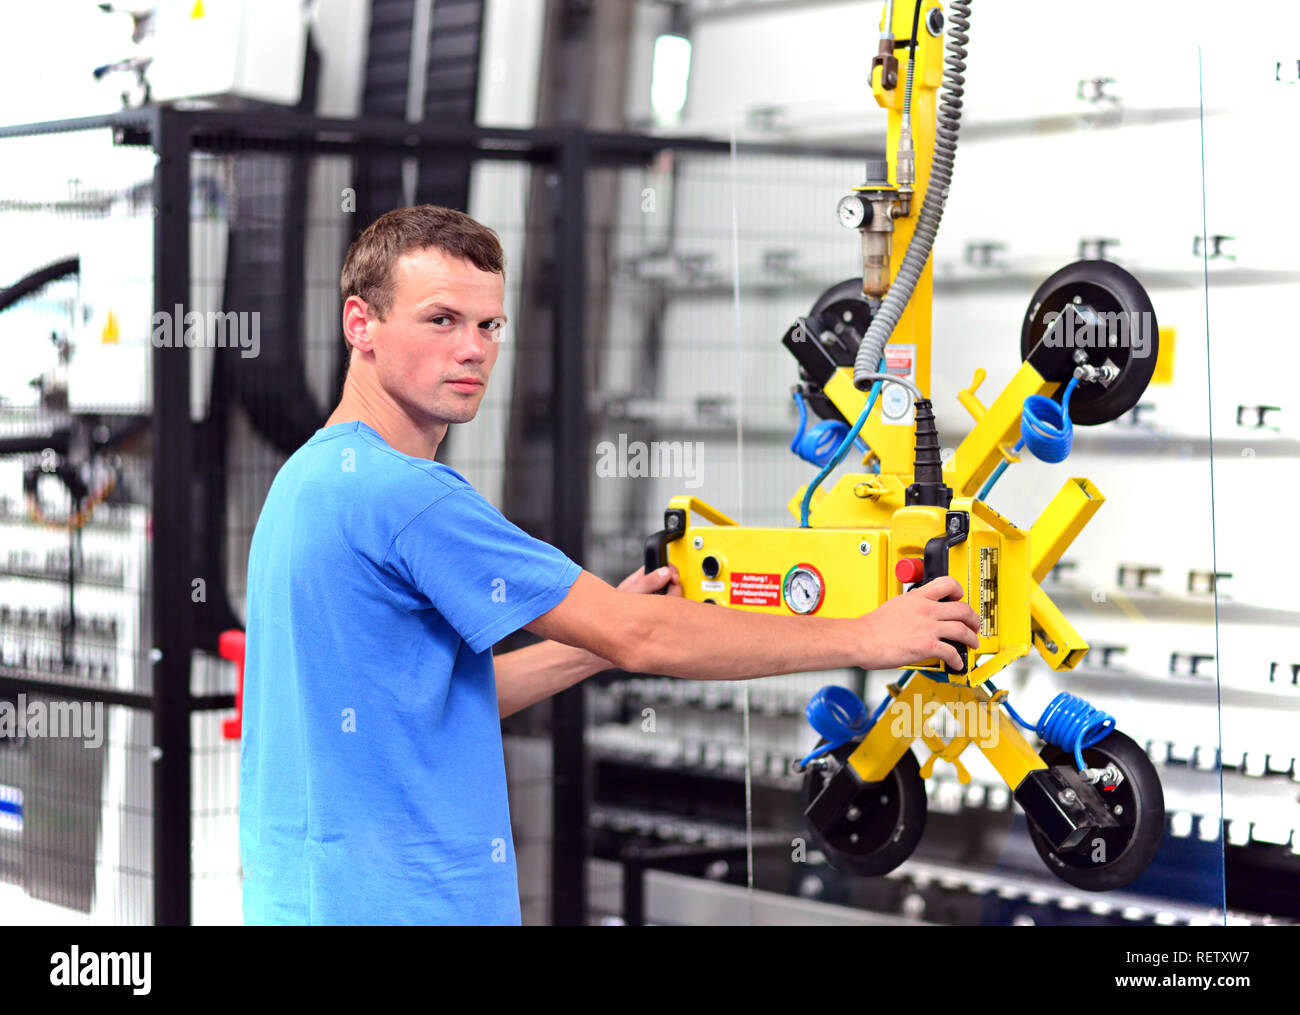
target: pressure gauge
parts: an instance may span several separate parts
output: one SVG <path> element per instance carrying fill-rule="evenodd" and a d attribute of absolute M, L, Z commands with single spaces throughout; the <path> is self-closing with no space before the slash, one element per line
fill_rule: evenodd
<path fill-rule="evenodd" d="M 837 209 L 838 218 L 844 227 L 857 230 L 869 221 L 870 205 L 859 195 L 855 193 L 845 196 L 839 203 Z"/>
<path fill-rule="evenodd" d="M 788 570 L 784 578 L 782 586 L 783 597 L 787 606 L 795 613 L 804 615 L 815 613 L 823 603 L 825 592 L 825 586 L 823 578 L 819 571 L 809 563 L 799 563 Z"/>
<path fill-rule="evenodd" d="M 890 420 L 901 420 L 906 416 L 912 405 L 912 399 L 909 391 L 898 384 L 886 384 L 882 393 L 882 414 Z"/>

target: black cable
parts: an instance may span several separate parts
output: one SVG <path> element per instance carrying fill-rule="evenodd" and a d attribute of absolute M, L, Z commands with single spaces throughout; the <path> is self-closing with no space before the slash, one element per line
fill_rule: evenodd
<path fill-rule="evenodd" d="M 909 72 L 914 63 L 915 54 L 919 29 L 919 17 L 921 8 L 925 0 L 916 0 L 916 5 L 914 9 L 914 15 L 911 32 L 911 36 L 909 48 Z"/>
<path fill-rule="evenodd" d="M 37 291 L 51 282 L 70 275 L 79 274 L 80 264 L 78 256 L 46 266 L 32 272 L 18 281 L 13 286 L 0 290 L 0 311 L 4 310 L 26 296 Z"/>

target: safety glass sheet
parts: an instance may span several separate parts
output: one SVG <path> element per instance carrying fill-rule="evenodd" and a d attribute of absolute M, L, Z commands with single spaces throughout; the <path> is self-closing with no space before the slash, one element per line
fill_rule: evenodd
<path fill-rule="evenodd" d="M 603 686 L 587 734 L 595 775 L 593 918 L 665 923 L 1203 924 L 1277 917 L 1264 889 L 1242 913 L 1225 911 L 1225 850 L 1238 850 L 1245 867 L 1294 860 L 1294 670 L 1282 634 L 1296 615 L 1278 607 L 1277 555 L 1259 552 L 1257 533 L 1285 531 L 1281 470 L 1296 454 L 1284 422 L 1286 372 L 1258 366 L 1295 353 L 1273 336 L 1293 286 L 1280 231 L 1240 199 L 1241 136 L 1278 148 L 1279 109 L 1300 93 L 1294 59 L 1242 91 L 1241 68 L 1196 25 L 1108 2 L 1069 22 L 1069 46 L 1011 44 L 1045 9 L 1026 3 L 976 5 L 968 32 L 965 89 L 952 183 L 928 270 L 911 299 L 931 302 L 929 350 L 913 331 L 886 346 L 885 369 L 912 377 L 933 402 L 942 477 L 969 483 L 973 450 L 988 447 L 1011 464 L 952 504 L 973 517 L 966 598 L 981 614 L 983 639 L 1004 625 L 1010 661 L 978 657 L 979 692 L 927 710 L 942 673 L 852 669 L 713 682 L 642 676 Z M 842 302 L 864 275 L 861 237 L 837 218 L 837 204 L 863 182 L 865 157 L 884 158 L 886 113 L 862 90 L 861 131 L 799 152 L 765 149 L 794 111 L 721 110 L 734 137 L 730 155 L 668 154 L 653 169 L 620 174 L 627 205 L 611 261 L 610 355 L 601 384 L 632 393 L 594 436 L 613 465 L 593 485 L 593 519 L 642 516 L 644 532 L 662 529 L 665 508 L 693 497 L 685 538 L 667 544 L 690 598 L 777 615 L 866 613 L 897 593 L 888 472 L 857 446 L 825 477 L 819 496 L 844 498 L 821 515 L 838 540 L 800 537 L 800 496 L 851 423 L 800 353 L 801 340 L 838 357 L 864 320 Z M 1074 429 L 1068 458 L 1053 464 L 1008 441 L 982 442 L 975 425 L 1005 391 L 1025 392 L 1024 358 L 1040 340 L 1053 344 L 1057 402 L 1076 365 L 1093 370 L 1072 391 Z M 876 775 L 809 812 L 855 746 L 807 761 L 822 739 L 805 710 L 824 687 L 843 688 L 841 721 L 864 705 L 868 730 L 889 721 L 891 734 L 853 756 Z M 916 407 L 901 386 L 884 384 L 873 419 L 880 434 L 887 414 L 910 435 Z M 1287 164 L 1279 152 L 1250 164 L 1275 167 L 1277 191 Z M 1163 39 L 1158 62 L 1146 42 Z"/>

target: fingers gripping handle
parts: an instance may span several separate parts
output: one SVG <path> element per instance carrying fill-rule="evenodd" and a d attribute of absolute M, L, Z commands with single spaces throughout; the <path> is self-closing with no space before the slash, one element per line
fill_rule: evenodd
<path fill-rule="evenodd" d="M 969 530 L 969 513 L 962 511 L 948 511 L 946 517 L 946 530 L 943 535 L 934 537 L 927 541 L 924 551 L 924 562 L 923 584 L 947 575 L 950 548 L 966 541 Z M 945 671 L 954 674 L 965 674 L 969 669 L 968 647 L 960 642 L 944 639 L 945 643 L 953 647 L 958 653 L 963 662 L 958 670 L 944 664 Z"/>
<path fill-rule="evenodd" d="M 653 571 L 668 564 L 667 546 L 669 542 L 682 537 L 685 531 L 686 511 L 679 509 L 668 509 L 665 513 L 665 528 L 649 536 L 646 541 L 644 552 L 644 572 L 648 575 Z M 666 586 L 653 594 L 666 594 L 668 590 Z"/>

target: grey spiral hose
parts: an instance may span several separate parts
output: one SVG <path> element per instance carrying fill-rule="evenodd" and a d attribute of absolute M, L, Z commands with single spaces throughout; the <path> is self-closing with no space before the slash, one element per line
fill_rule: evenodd
<path fill-rule="evenodd" d="M 854 364 L 855 388 L 866 391 L 877 381 L 897 383 L 909 389 L 917 400 L 924 397 L 918 387 L 907 378 L 879 372 L 878 368 L 883 351 L 914 290 L 933 247 L 951 182 L 960 122 L 971 0 L 952 0 L 946 48 L 945 70 L 937 117 L 935 147 L 925 196 L 912 237 L 895 278 L 859 347 Z"/>

